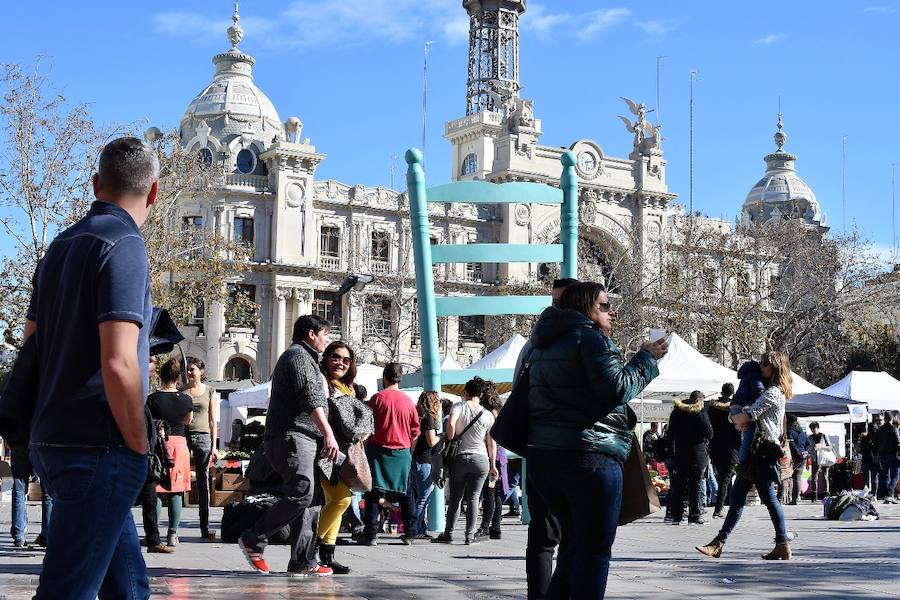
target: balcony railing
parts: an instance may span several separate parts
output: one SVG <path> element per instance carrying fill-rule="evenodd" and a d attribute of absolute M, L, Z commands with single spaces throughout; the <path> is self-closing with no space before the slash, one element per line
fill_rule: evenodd
<path fill-rule="evenodd" d="M 381 261 L 373 260 L 369 262 L 373 274 L 377 274 L 382 275 L 388 273 L 390 270 L 390 264 L 385 261 Z"/>
<path fill-rule="evenodd" d="M 239 187 L 250 188 L 256 191 L 266 191 L 268 188 L 268 176 L 254 175 L 239 173 L 232 173 L 230 174 L 225 174 L 225 185 Z"/>
<path fill-rule="evenodd" d="M 319 256 L 319 263 L 320 267 L 324 269 L 335 270 L 341 270 L 341 262 L 340 257 L 324 256 Z"/>

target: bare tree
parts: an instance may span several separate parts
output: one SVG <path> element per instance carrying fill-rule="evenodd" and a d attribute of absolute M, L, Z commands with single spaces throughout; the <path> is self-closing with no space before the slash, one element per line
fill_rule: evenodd
<path fill-rule="evenodd" d="M 1 249 L 4 255 L 0 269 L 0 326 L 7 341 L 16 344 L 19 339 L 32 289 L 31 280 L 38 262 L 57 233 L 83 216 L 92 201 L 91 175 L 94 167 L 94 160 L 108 135 L 94 126 L 86 103 L 71 104 L 64 95 L 52 88 L 42 63 L 40 59 L 27 69 L 15 64 L 0 65 L 0 83 L 3 89 L 0 104 L 0 128 L 4 149 L 0 157 L 0 226 L 9 245 Z"/>

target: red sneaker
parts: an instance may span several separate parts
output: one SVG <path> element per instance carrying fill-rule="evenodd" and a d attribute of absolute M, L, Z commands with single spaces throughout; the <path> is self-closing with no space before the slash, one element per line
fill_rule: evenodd
<path fill-rule="evenodd" d="M 329 576 L 333 574 L 333 569 L 327 566 L 318 564 L 312 567 L 299 571 L 288 571 L 287 573 L 288 577 L 299 577 L 322 576 Z"/>
<path fill-rule="evenodd" d="M 270 572 L 268 566 L 263 557 L 262 553 L 257 550 L 245 545 L 243 539 L 239 539 L 238 544 L 251 567 L 256 571 L 262 574 L 267 574 Z"/>

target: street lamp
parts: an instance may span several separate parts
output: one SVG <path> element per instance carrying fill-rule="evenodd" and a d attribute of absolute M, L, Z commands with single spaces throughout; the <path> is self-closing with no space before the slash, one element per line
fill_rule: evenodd
<path fill-rule="evenodd" d="M 374 282 L 374 276 L 369 274 L 353 273 L 351 272 L 343 281 L 337 291 L 336 295 L 338 301 L 351 290 L 361 291 L 370 283 Z M 337 302 L 332 304 L 332 322 L 335 322 L 335 312 Z M 348 321 L 347 325 L 348 337 L 350 332 L 350 312 L 348 309 Z"/>

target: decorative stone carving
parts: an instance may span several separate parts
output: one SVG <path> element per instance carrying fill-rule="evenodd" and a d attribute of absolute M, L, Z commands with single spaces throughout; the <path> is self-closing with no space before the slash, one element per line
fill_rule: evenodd
<path fill-rule="evenodd" d="M 650 221 L 647 226 L 647 236 L 648 240 L 655 243 L 659 241 L 661 233 L 661 227 L 659 222 L 655 221 Z"/>
<path fill-rule="evenodd" d="M 285 123 L 285 131 L 288 142 L 299 143 L 301 138 L 300 137 L 303 128 L 303 124 L 297 116 L 290 116 Z"/>
<path fill-rule="evenodd" d="M 516 225 L 521 226 L 527 225 L 530 220 L 531 212 L 530 206 L 526 204 L 517 204 L 514 209 L 514 216 Z"/>
<path fill-rule="evenodd" d="M 583 201 L 579 207 L 579 214 L 581 222 L 586 225 L 593 225 L 595 221 L 597 213 L 595 201 Z"/>
<path fill-rule="evenodd" d="M 292 208 L 296 208 L 302 205 L 304 201 L 306 193 L 305 185 L 301 182 L 290 182 L 285 188 L 285 196 L 287 205 Z"/>
<path fill-rule="evenodd" d="M 211 129 L 204 119 L 200 121 L 196 128 L 196 133 L 200 148 L 206 148 L 208 144 L 208 139 Z"/>

